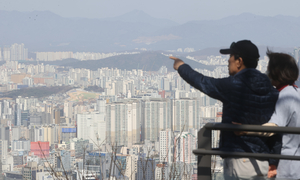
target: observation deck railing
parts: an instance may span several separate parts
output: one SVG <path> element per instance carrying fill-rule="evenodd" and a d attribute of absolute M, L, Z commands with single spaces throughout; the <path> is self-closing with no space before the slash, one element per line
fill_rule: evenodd
<path fill-rule="evenodd" d="M 227 152 L 212 148 L 212 130 L 233 131 L 240 131 L 263 132 L 269 132 L 287 134 L 300 134 L 300 128 L 292 127 L 271 127 L 256 125 L 239 125 L 220 123 L 207 123 L 204 127 L 199 130 L 198 135 L 198 149 L 194 150 L 193 149 L 193 153 L 198 156 L 198 161 L 197 165 L 198 173 L 198 180 L 212 180 L 211 167 L 211 155 L 217 155 L 231 157 L 246 158 L 269 159 L 277 159 L 296 160 L 300 160 L 300 156 L 285 155 L 273 154 L 258 153 L 236 152 Z"/>

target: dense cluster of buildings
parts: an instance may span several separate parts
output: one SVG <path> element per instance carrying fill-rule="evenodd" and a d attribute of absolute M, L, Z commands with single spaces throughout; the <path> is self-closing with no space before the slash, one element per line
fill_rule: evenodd
<path fill-rule="evenodd" d="M 3 173 L 0 178 L 13 179 L 56 179 L 68 177 L 70 179 L 106 179 L 110 178 L 125 179 L 193 179 L 197 176 L 196 168 L 197 160 L 192 152 L 197 146 L 197 132 L 206 122 L 220 122 L 222 114 L 222 104 L 193 88 L 181 79 L 177 72 L 169 72 L 167 67 L 162 67 L 156 72 L 147 72 L 140 69 L 125 70 L 119 69 L 102 68 L 95 71 L 81 68 L 69 68 L 43 64 L 29 65 L 16 61 L 8 61 L 0 67 L 0 93 L 30 87 L 73 86 L 72 90 L 40 98 L 32 97 L 0 98 L 0 169 Z M 218 56 L 209 56 L 205 62 L 214 66 L 218 61 L 221 66 L 217 66 L 213 71 L 202 69 L 197 69 L 200 73 L 217 78 L 228 77 L 228 71 L 227 66 L 222 66 L 226 61 L 226 57 Z M 258 69 L 264 71 L 268 60 L 261 60 Z M 101 91 L 90 92 L 83 89 L 90 87 L 98 87 Z M 218 143 L 218 133 L 213 133 L 213 143 L 215 147 Z"/>
<path fill-rule="evenodd" d="M 1 49 L 0 47 L 0 61 L 8 61 L 23 60 L 27 60 L 28 58 L 28 49 L 24 47 L 24 43 L 20 44 L 15 43 L 10 46 L 6 46 Z"/>

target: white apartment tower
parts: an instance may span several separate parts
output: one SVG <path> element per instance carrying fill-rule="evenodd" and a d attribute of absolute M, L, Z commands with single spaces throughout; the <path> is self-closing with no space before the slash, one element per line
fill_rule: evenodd
<path fill-rule="evenodd" d="M 106 100 L 98 99 L 97 102 L 96 110 L 100 113 L 107 113 L 105 112 L 106 108 Z"/>
<path fill-rule="evenodd" d="M 90 143 L 93 143 L 95 148 L 97 148 L 101 143 L 105 141 L 105 136 L 106 128 L 105 123 L 106 125 L 105 118 L 105 114 L 102 114 L 98 112 L 90 112 L 92 113 L 87 113 L 77 114 L 77 137 L 78 139 L 89 140 Z"/>
<path fill-rule="evenodd" d="M 14 61 L 15 60 L 26 60 L 28 57 L 28 49 L 26 48 L 24 48 L 24 44 L 23 43 L 21 44 L 16 44 L 16 43 L 12 45 L 10 49 L 10 60 Z"/>
<path fill-rule="evenodd" d="M 71 123 L 74 118 L 73 117 L 73 103 L 71 102 L 66 102 L 68 101 L 64 102 L 64 116 L 68 119 L 68 123 Z"/>
<path fill-rule="evenodd" d="M 174 147 L 175 149 L 174 158 L 176 161 L 177 162 L 181 162 L 189 164 L 196 164 L 197 161 L 196 157 L 192 152 L 193 150 L 197 148 L 197 130 L 195 129 L 189 129 L 189 131 L 180 133 L 177 135 L 174 141 Z"/>
<path fill-rule="evenodd" d="M 8 148 L 8 144 L 7 140 L 0 140 L 0 148 L 1 162 L 5 157 L 6 159 L 8 152 L 7 154 Z"/>
<path fill-rule="evenodd" d="M 3 60 L 6 61 L 10 61 L 11 59 L 10 47 L 4 47 L 3 50 Z"/>
<path fill-rule="evenodd" d="M 33 79 L 29 77 L 25 77 L 22 81 L 22 82 L 24 85 L 28 85 L 29 87 L 33 86 Z"/>
<path fill-rule="evenodd" d="M 201 110 L 200 112 L 201 104 L 201 100 L 196 98 L 180 98 L 182 99 L 178 99 L 174 100 L 173 109 L 173 130 L 176 131 L 186 131 L 189 129 L 194 128 L 199 129 L 200 127 L 200 117 L 202 117 Z"/>
<path fill-rule="evenodd" d="M 158 141 L 160 131 L 164 129 L 171 129 L 172 115 L 171 111 L 172 109 L 172 103 L 170 99 L 154 98 L 148 100 L 142 101 L 142 120 L 141 124 L 142 128 L 141 134 L 142 132 L 142 140 L 145 140 Z"/>
<path fill-rule="evenodd" d="M 173 154 L 173 148 L 172 144 L 174 143 L 174 136 L 172 131 L 170 130 L 172 129 L 167 129 L 163 131 L 160 131 L 159 142 L 160 147 L 159 156 L 160 163 L 161 163 L 165 162 L 170 163 L 172 162 Z"/>
<path fill-rule="evenodd" d="M 134 144 L 140 142 L 140 124 L 141 114 L 140 101 L 130 99 L 132 100 L 127 100 L 120 102 L 107 103 L 106 114 L 107 121 L 106 119 L 107 125 L 107 141 L 112 144 L 117 146 L 122 145 L 130 147 Z"/>

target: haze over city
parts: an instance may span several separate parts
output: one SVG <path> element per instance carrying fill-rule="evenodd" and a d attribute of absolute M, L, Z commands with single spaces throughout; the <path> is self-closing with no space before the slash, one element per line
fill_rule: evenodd
<path fill-rule="evenodd" d="M 251 13 L 256 15 L 269 16 L 284 15 L 288 16 L 299 17 L 300 13 L 298 9 L 300 2 L 296 0 L 292 0 L 287 3 L 285 1 L 275 0 L 258 1 L 260 0 L 247 1 L 231 0 L 226 1 L 212 0 L 190 0 L 186 1 L 176 0 L 165 0 L 161 1 L 157 0 L 152 1 L 138 0 L 132 0 L 124 1 L 120 0 L 110 1 L 86 0 L 87 1 L 73 0 L 63 0 L 65 1 L 55 0 L 50 1 L 42 0 L 28 0 L 24 1 L 20 0 L 2 0 L 1 3 L 0 9 L 10 11 L 14 10 L 19 11 L 25 11 L 29 12 L 34 11 L 50 11 L 63 17 L 94 18 L 105 18 L 118 16 L 134 10 L 141 10 L 150 15 L 156 18 L 162 18 L 171 20 L 180 23 L 184 23 L 195 20 L 215 20 L 234 15 L 238 15 L 242 13 Z"/>
<path fill-rule="evenodd" d="M 0 7 L 0 179 L 32 179 L 36 180 L 69 179 L 125 179 L 136 180 L 185 179 L 197 179 L 197 156 L 191 152 L 197 148 L 198 132 L 206 123 L 221 122 L 223 103 L 201 92 L 185 82 L 174 68 L 169 56 L 179 57 L 199 73 L 215 78 L 224 78 L 229 76 L 228 67 L 228 55 L 220 55 L 219 48 L 229 47 L 232 42 L 248 38 L 257 45 L 260 53 L 257 70 L 265 74 L 268 65 L 267 48 L 292 55 L 298 62 L 300 47 L 300 1 L 258 0 L 249 1 L 233 0 L 224 1 L 212 0 L 154 0 L 150 1 L 132 0 L 101 1 L 97 0 L 0 0 Z M 219 156 L 211 160 L 215 164 L 213 172 L 217 175 L 223 172 L 223 161 Z M 212 134 L 212 146 L 218 147 L 220 133 L 215 130 Z"/>

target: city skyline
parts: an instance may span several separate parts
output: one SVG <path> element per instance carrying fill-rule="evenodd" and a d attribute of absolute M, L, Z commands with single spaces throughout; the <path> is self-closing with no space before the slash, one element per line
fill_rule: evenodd
<path fill-rule="evenodd" d="M 220 55 L 219 49 L 241 39 L 250 39 L 259 49 L 260 55 L 256 69 L 265 74 L 270 60 L 264 53 L 269 49 L 278 52 L 285 52 L 293 56 L 299 65 L 300 49 L 299 45 L 300 17 L 300 0 L 292 0 L 287 3 L 279 0 L 251 1 L 230 0 L 226 1 L 210 0 L 166 0 L 160 1 L 120 0 L 110 1 L 88 0 L 51 0 L 1 0 L 0 5 L 0 39 L 0 179 L 30 180 L 57 179 L 79 180 L 83 178 L 94 180 L 122 179 L 139 180 L 181 179 L 186 180 L 197 179 L 198 158 L 193 152 L 198 146 L 198 132 L 207 123 L 221 123 L 223 114 L 223 102 L 210 97 L 187 83 L 173 67 L 173 61 L 168 58 L 175 55 L 199 73 L 217 79 L 229 77 L 228 55 Z M 223 163 L 221 157 L 215 157 L 210 160 L 214 164 L 213 175 L 223 172 Z M 212 131 L 211 136 L 213 148 L 218 148 L 220 139 L 220 131 Z"/>
<path fill-rule="evenodd" d="M 182 179 L 191 179 L 197 176 L 197 158 L 192 152 L 197 146 L 197 131 L 209 122 L 221 122 L 223 104 L 193 88 L 182 79 L 176 71 L 169 71 L 173 66 L 162 66 L 156 71 L 148 71 L 138 66 L 129 70 L 125 69 L 103 67 L 92 70 L 81 67 L 75 68 L 68 66 L 47 64 L 47 60 L 42 63 L 33 64 L 28 60 L 5 60 L 0 66 L 0 91 L 3 95 L 0 104 L 0 159 L 2 170 L 7 177 L 35 179 L 52 177 L 48 174 L 54 171 L 69 174 L 71 180 L 80 180 L 73 175 L 80 172 L 86 176 L 91 176 L 96 173 L 107 178 L 112 176 L 118 179 L 122 178 L 139 179 L 161 179 L 173 176 Z M 218 78 L 228 77 L 227 56 L 208 56 L 200 58 L 189 55 L 185 58 L 197 64 L 207 65 L 195 70 L 207 76 Z M 257 69 L 262 72 L 266 71 L 268 59 L 262 56 L 258 63 Z M 216 165 L 216 173 L 222 172 L 222 163 L 220 157 L 213 160 Z M 218 146 L 219 138 L 219 132 L 212 133 L 213 147 Z M 26 45 L 12 44 L 10 52 L 15 53 L 15 49 L 25 49 Z M 32 95 L 17 94 L 25 89 L 37 93 Z M 44 91 L 55 87 L 61 90 L 48 94 Z M 7 92 L 17 93 L 11 99 L 6 96 Z M 297 47 L 294 51 L 295 58 L 299 58 Z M 54 61 L 63 61 L 60 55 Z M 178 49 L 174 52 L 182 53 L 183 49 Z M 79 62 L 87 62 L 87 59 L 83 59 Z M 161 54 L 167 59 L 168 54 Z M 122 53 L 118 56 L 129 56 Z M 44 96 L 36 96 L 42 92 Z M 42 86 L 45 90 L 39 90 Z"/>
<path fill-rule="evenodd" d="M 197 128 L 201 127 L 206 122 L 214 122 L 217 112 L 221 111 L 220 104 L 200 92 L 196 92 L 173 72 L 168 72 L 167 67 L 162 67 L 159 71 L 150 73 L 141 69 L 126 70 L 102 68 L 94 71 L 82 68 L 71 69 L 67 72 L 57 70 L 64 67 L 43 64 L 33 65 L 27 65 L 14 61 L 8 61 L 0 67 L 3 77 L 2 81 L 2 92 L 20 88 L 44 86 L 49 87 L 55 85 L 76 87 L 68 92 L 55 94 L 41 98 L 19 96 L 13 99 L 5 99 L 0 101 L 0 138 L 3 148 L 0 154 L 3 164 L 3 171 L 7 177 L 13 176 L 17 179 L 21 172 L 28 179 L 33 179 L 37 176 L 49 177 L 49 166 L 42 163 L 46 160 L 58 172 L 76 172 L 76 167 L 81 169 L 83 165 L 79 162 L 85 155 L 88 162 L 83 162 L 90 172 L 95 173 L 111 168 L 111 161 L 105 160 L 99 167 L 99 160 L 95 159 L 94 154 L 100 154 L 110 158 L 115 146 L 122 149 L 115 157 L 122 164 L 125 174 L 117 172 L 109 175 L 119 178 L 124 176 L 134 178 L 144 176 L 143 166 L 147 167 L 148 180 L 174 173 L 173 164 L 176 168 L 176 176 L 189 178 L 196 173 L 193 169 L 197 160 L 191 151 L 196 147 Z M 168 137 L 168 145 L 164 144 L 165 140 L 159 141 L 161 132 L 170 128 L 174 129 Z M 97 93 L 84 90 L 79 88 L 84 86 L 88 87 L 91 85 L 101 87 L 104 91 Z M 211 72 L 204 69 L 203 73 L 221 77 L 227 71 L 222 68 Z M 210 63 L 220 62 L 220 58 L 210 57 Z M 153 158 L 151 168 L 146 164 L 147 158 Z M 167 153 L 159 153 L 161 147 Z M 48 75 L 47 81 L 43 75 Z M 140 79 L 144 79 L 141 83 Z"/>

